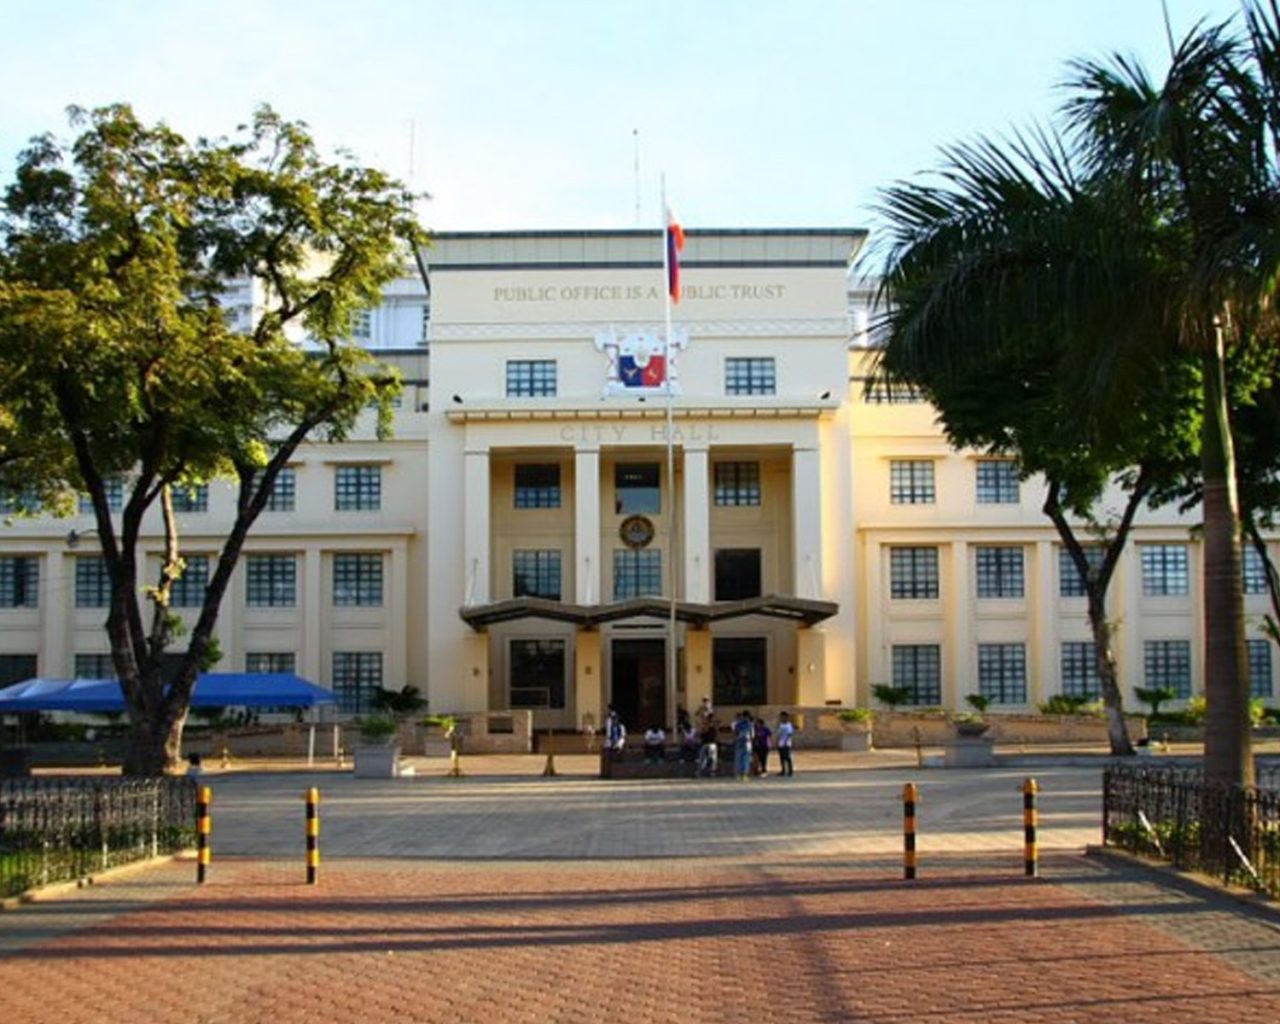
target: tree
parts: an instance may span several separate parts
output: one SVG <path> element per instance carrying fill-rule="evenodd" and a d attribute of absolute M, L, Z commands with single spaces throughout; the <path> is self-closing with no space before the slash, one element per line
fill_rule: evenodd
<path fill-rule="evenodd" d="M 423 242 L 407 189 L 378 170 L 323 159 L 305 128 L 262 108 L 234 139 L 188 141 L 164 125 L 144 126 L 127 105 L 71 113 L 80 134 L 68 144 L 47 136 L 33 139 L 5 196 L 0 240 L 0 472 L 50 508 L 78 491 L 89 496 L 111 588 L 106 628 L 128 715 L 131 742 L 124 769 L 131 774 L 159 774 L 176 759 L 196 675 L 216 657 L 213 633 L 219 608 L 248 532 L 268 500 L 281 468 L 308 437 L 342 439 L 371 402 L 377 405 L 380 432 L 386 428 L 399 377 L 347 342 L 352 314 L 379 301 L 381 285 L 401 271 L 407 246 Z M 169 606 L 171 589 L 185 569 L 170 496 L 173 487 L 228 477 L 236 488 L 235 520 L 223 542 L 174 679 L 162 679 L 162 659 L 182 628 Z M 144 516 L 155 507 L 164 526 L 164 550 L 158 575 L 148 580 L 139 559 Z M 260 306 L 252 316 L 226 306 L 235 283 L 251 286 Z M 128 481 L 118 526 L 108 506 L 107 481 L 120 476 Z M 310 350 L 297 343 L 304 331 L 315 342 Z"/>
<path fill-rule="evenodd" d="M 1186 359 L 1133 375 L 1127 386 L 1127 416 L 1119 417 L 1080 404 L 1086 389 L 1075 364 L 1081 334 L 1091 334 L 1109 313 L 1097 300 L 1106 294 L 1095 276 L 1124 277 L 1131 293 L 1159 287 L 1160 271 L 1147 214 L 1129 190 L 1082 180 L 1059 140 L 1043 133 L 1002 146 L 988 141 L 948 149 L 938 183 L 904 183 L 886 190 L 880 209 L 890 228 L 871 258 L 883 261 L 880 366 L 886 374 L 919 386 L 935 406 L 951 443 L 1014 458 L 1023 476 L 1041 474 L 1047 483 L 1043 510 L 1053 523 L 1082 583 L 1113 754 L 1131 754 L 1106 604 L 1109 586 L 1139 507 L 1173 486 L 1193 456 L 1197 377 Z M 1112 486 L 1124 497 L 1118 513 L 1106 506 Z M 1089 559 L 1086 541 L 1101 551 L 1101 558 Z M 1077 252 L 1092 254 L 1082 266 Z"/>

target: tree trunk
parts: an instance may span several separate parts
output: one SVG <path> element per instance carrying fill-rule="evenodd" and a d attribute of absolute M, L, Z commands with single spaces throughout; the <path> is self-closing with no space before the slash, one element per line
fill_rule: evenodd
<path fill-rule="evenodd" d="M 1204 766 L 1206 779 L 1228 785 L 1252 785 L 1254 777 L 1249 716 L 1249 688 L 1247 650 L 1245 645 L 1239 520 L 1234 461 L 1225 383 L 1222 333 L 1216 328 L 1214 343 L 1207 348 L 1204 364 L 1204 409 L 1201 456 L 1204 494 L 1203 573 L 1205 655 L 1204 678 L 1206 705 Z"/>
<path fill-rule="evenodd" d="M 122 767 L 122 775 L 134 777 L 153 777 L 162 776 L 177 769 L 180 763 L 181 743 L 185 716 L 169 722 L 166 715 L 160 722 L 135 721 L 131 723 L 128 748 Z"/>
<path fill-rule="evenodd" d="M 1099 678 L 1103 701 L 1107 716 L 1110 751 L 1113 756 L 1133 756 L 1135 751 L 1128 735 L 1123 709 L 1123 700 L 1119 685 L 1116 660 L 1112 646 L 1111 628 L 1106 616 L 1105 594 L 1095 594 L 1096 587 L 1091 585 L 1086 588 L 1088 596 L 1088 615 L 1096 653 Z"/>

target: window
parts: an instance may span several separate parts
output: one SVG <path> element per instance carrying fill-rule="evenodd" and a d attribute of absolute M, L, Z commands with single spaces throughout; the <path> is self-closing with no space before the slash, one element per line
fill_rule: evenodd
<path fill-rule="evenodd" d="M 0 688 L 37 677 L 37 654 L 0 654 Z"/>
<path fill-rule="evenodd" d="M 551 508 L 561 508 L 561 496 L 560 465 L 553 464 L 519 464 L 515 466 L 514 507 L 518 509 Z"/>
<path fill-rule="evenodd" d="M 197 484 L 192 486 L 174 485 L 171 489 L 171 496 L 174 511 L 182 513 L 203 513 L 208 511 L 208 484 Z"/>
<path fill-rule="evenodd" d="M 39 559 L 31 556 L 9 556 L 0 558 L 0 608 L 38 608 L 39 574 Z"/>
<path fill-rule="evenodd" d="M 428 343 L 430 336 L 431 314 L 431 305 L 429 299 L 421 308 L 421 330 L 420 339 L 423 344 Z"/>
<path fill-rule="evenodd" d="M 976 463 L 976 486 L 977 504 L 1016 504 L 1020 501 L 1019 480 L 1016 463 L 1007 460 L 981 459 Z"/>
<path fill-rule="evenodd" d="M 565 707 L 566 641 L 555 639 L 535 639 L 531 640 L 512 640 L 510 648 L 510 708 L 561 709 Z"/>
<path fill-rule="evenodd" d="M 108 510 L 113 513 L 121 511 L 123 504 L 124 487 L 123 480 L 117 476 L 103 479 L 103 485 L 108 506 Z M 94 514 L 94 507 L 91 497 L 87 494 L 82 494 L 79 498 L 78 511 L 82 514 Z"/>
<path fill-rule="evenodd" d="M 978 644 L 978 660 L 979 692 L 994 704 L 1025 704 L 1027 699 L 1025 646 L 1021 643 Z"/>
<path fill-rule="evenodd" d="M 715 551 L 715 600 L 720 601 L 740 600 L 760 596 L 762 592 L 761 563 L 761 551 L 757 547 L 736 549 L 719 549 Z"/>
<path fill-rule="evenodd" d="M 1271 646 L 1267 639 L 1247 639 L 1248 659 L 1251 685 L 1250 696 L 1256 698 L 1260 697 L 1264 698 L 1271 697 L 1273 693 Z"/>
<path fill-rule="evenodd" d="M 890 549 L 890 595 L 892 599 L 937 599 L 939 594 L 938 551 L 936 547 L 895 547 Z"/>
<path fill-rule="evenodd" d="M 506 397 L 554 397 L 557 393 L 557 368 L 555 360 L 509 360 L 506 364 Z"/>
<path fill-rule="evenodd" d="M 1191 683 L 1191 646 L 1189 640 L 1149 640 L 1144 642 L 1144 685 L 1148 688 L 1167 687 L 1172 689 L 1177 699 L 1188 699 L 1192 696 Z"/>
<path fill-rule="evenodd" d="M 933 504 L 935 500 L 934 465 L 932 460 L 892 460 L 890 464 L 890 499 L 892 504 Z"/>
<path fill-rule="evenodd" d="M 713 641 L 713 700 L 716 705 L 728 706 L 739 705 L 755 705 L 767 703 L 767 641 L 761 637 L 715 637 Z"/>
<path fill-rule="evenodd" d="M 758 462 L 715 462 L 714 467 L 714 504 L 720 507 L 757 506 L 761 505 L 761 495 L 760 470 Z"/>
<path fill-rule="evenodd" d="M 269 512 L 291 512 L 296 510 L 296 471 L 291 467 L 282 467 L 276 477 L 266 504 L 263 510 Z"/>
<path fill-rule="evenodd" d="M 1064 696 L 1075 697 L 1098 698 L 1101 694 L 1101 685 L 1097 667 L 1096 646 L 1092 641 L 1071 641 L 1061 643 L 1060 654 L 1060 680 L 1061 692 Z"/>
<path fill-rule="evenodd" d="M 662 595 L 661 551 L 654 549 L 633 550 L 629 549 L 618 549 L 614 551 L 613 570 L 613 597 L 614 601 L 640 597 Z"/>
<path fill-rule="evenodd" d="M 41 501 L 35 490 L 29 487 L 18 488 L 6 487 L 0 487 L 0 514 L 9 515 L 34 514 L 39 513 L 41 506 Z"/>
<path fill-rule="evenodd" d="M 113 659 L 111 653 L 75 653 L 74 658 L 74 677 L 81 679 L 115 679 L 116 675 Z"/>
<path fill-rule="evenodd" d="M 296 603 L 296 556 L 289 554 L 251 554 L 246 556 L 246 604 L 250 607 L 293 607 Z"/>
<path fill-rule="evenodd" d="M 773 357 L 730 357 L 725 360 L 725 394 L 733 396 L 772 395 L 776 393 L 775 361 Z"/>
<path fill-rule="evenodd" d="M 246 652 L 246 672 L 252 673 L 291 674 L 296 671 L 296 660 L 294 652 Z"/>
<path fill-rule="evenodd" d="M 339 511 L 378 511 L 381 506 L 381 465 L 347 465 L 336 467 L 335 480 L 335 509 Z"/>
<path fill-rule="evenodd" d="M 111 585 L 106 562 L 101 556 L 82 556 L 75 559 L 75 605 L 79 608 L 107 608 L 110 604 Z"/>
<path fill-rule="evenodd" d="M 197 608 L 203 605 L 209 577 L 209 558 L 203 554 L 185 557 L 186 565 L 182 575 L 173 581 L 170 596 L 170 606 L 176 608 Z"/>
<path fill-rule="evenodd" d="M 362 554 L 335 554 L 333 562 L 333 604 L 338 606 L 380 607 L 383 603 L 383 556 L 379 553 Z"/>
<path fill-rule="evenodd" d="M 356 310 L 351 316 L 350 329 L 352 339 L 368 340 L 372 338 L 372 329 L 373 319 L 372 310 L 368 309 Z"/>
<path fill-rule="evenodd" d="M 1252 544 L 1246 542 L 1242 548 L 1243 556 L 1243 592 L 1248 595 L 1268 593 L 1267 580 L 1267 568 L 1262 557 Z"/>
<path fill-rule="evenodd" d="M 561 570 L 561 551 L 549 550 L 517 550 L 513 552 L 513 593 L 514 597 L 529 596 L 560 600 L 562 593 Z"/>
<path fill-rule="evenodd" d="M 881 377 L 867 379 L 864 383 L 863 400 L 865 404 L 917 404 L 925 401 L 923 392 L 915 385 L 889 381 Z"/>
<path fill-rule="evenodd" d="M 912 691 L 909 703 L 916 705 L 940 705 L 941 698 L 940 646 L 935 644 L 909 644 L 892 646 L 892 685 Z"/>
<path fill-rule="evenodd" d="M 1023 549 L 1019 547 L 992 547 L 980 546 L 975 548 L 976 590 L 977 598 L 994 598 L 1015 599 L 1024 597 Z"/>
<path fill-rule="evenodd" d="M 1141 546 L 1141 557 L 1143 592 L 1145 596 L 1183 596 L 1189 593 L 1188 551 L 1185 545 L 1173 544 L 1165 545 L 1147 544 Z"/>
<path fill-rule="evenodd" d="M 381 651 L 334 651 L 332 661 L 332 674 L 334 695 L 340 711 L 347 713 L 364 713 L 375 709 L 375 696 L 382 689 L 383 670 Z"/>
<path fill-rule="evenodd" d="M 615 465 L 615 512 L 620 515 L 643 514 L 658 514 L 661 508 L 660 473 L 658 463 L 620 463 Z"/>
<path fill-rule="evenodd" d="M 1085 584 L 1079 573 L 1069 550 L 1065 547 L 1059 546 L 1059 597 L 1081 597 L 1086 596 Z M 1099 545 L 1086 545 L 1082 549 L 1091 571 L 1096 571 L 1101 565 L 1105 556 L 1105 549 Z"/>

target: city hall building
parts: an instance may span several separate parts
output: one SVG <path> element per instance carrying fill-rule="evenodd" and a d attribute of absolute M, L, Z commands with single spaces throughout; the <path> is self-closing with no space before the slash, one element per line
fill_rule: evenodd
<path fill-rule="evenodd" d="M 947 447 L 932 409 L 909 390 L 876 381 L 865 334 L 867 295 L 849 273 L 864 236 L 860 230 L 692 230 L 683 253 L 683 294 L 667 325 L 660 233 L 652 231 L 441 233 L 421 255 L 421 272 L 388 286 L 382 304 L 353 323 L 354 339 L 403 371 L 405 385 L 390 440 L 375 440 L 371 422 L 345 443 L 304 445 L 251 534 L 217 624 L 224 670 L 294 671 L 334 689 L 345 712 L 363 711 L 378 688 L 420 687 L 435 712 L 531 711 L 537 729 L 599 725 L 610 703 L 637 729 L 711 697 L 721 707 L 867 705 L 876 682 L 910 687 L 918 705 L 960 708 L 969 692 L 989 695 L 996 709 L 1029 710 L 1055 694 L 1096 695 L 1098 685 L 1081 584 L 1042 511 L 1043 483 L 1021 479 L 1011 461 Z M 7 519 L 0 527 L 0 680 L 111 674 L 104 631 L 107 584 L 88 510 L 71 519 Z M 1202 690 L 1201 554 L 1189 520 L 1172 509 L 1141 512 L 1109 597 L 1124 687 L 1169 685 L 1183 700 Z M 174 591 L 175 610 L 194 616 L 234 502 L 231 488 L 216 481 L 177 496 L 186 574 Z M 1268 607 L 1261 561 L 1246 551 L 1245 584 L 1254 693 L 1271 696 L 1274 650 L 1258 627 Z M 151 524 L 153 570 L 163 541 L 158 519 Z"/>

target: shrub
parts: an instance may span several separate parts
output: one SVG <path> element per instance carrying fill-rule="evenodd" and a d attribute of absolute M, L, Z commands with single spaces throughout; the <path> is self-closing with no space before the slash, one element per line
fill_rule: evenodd
<path fill-rule="evenodd" d="M 875 699 L 886 706 L 892 708 L 911 703 L 914 696 L 913 689 L 906 687 L 896 686 L 889 684 L 873 684 L 872 693 Z"/>
<path fill-rule="evenodd" d="M 1048 701 L 1038 705 L 1038 709 L 1042 714 L 1051 715 L 1068 715 L 1081 713 L 1089 701 L 1088 697 L 1075 695 L 1057 694 L 1050 697 Z"/>
<path fill-rule="evenodd" d="M 965 696 L 965 701 L 976 713 L 979 717 L 985 713 L 991 702 L 990 697 L 979 693 L 972 693 Z"/>
<path fill-rule="evenodd" d="M 871 721 L 874 717 L 874 713 L 871 709 L 862 707 L 854 707 L 850 708 L 842 708 L 837 713 L 837 717 L 840 721 L 850 723 L 863 723 Z"/>
<path fill-rule="evenodd" d="M 1155 687 L 1153 688 L 1135 688 L 1134 693 L 1139 700 L 1150 705 L 1151 709 L 1150 713 L 1153 718 L 1159 715 L 1159 708 L 1162 703 L 1175 699 L 1176 695 L 1173 689 L 1168 687 Z"/>
<path fill-rule="evenodd" d="M 357 724 L 361 738 L 369 742 L 384 742 L 390 739 L 398 730 L 398 722 L 393 716 L 382 714 L 377 714 L 360 719 Z"/>

